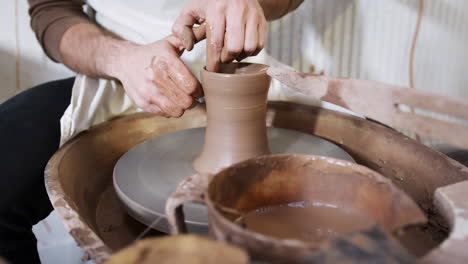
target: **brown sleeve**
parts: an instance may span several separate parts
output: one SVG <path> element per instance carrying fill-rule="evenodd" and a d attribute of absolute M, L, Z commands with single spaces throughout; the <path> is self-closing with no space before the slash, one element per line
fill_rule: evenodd
<path fill-rule="evenodd" d="M 80 23 L 92 23 L 84 13 L 82 8 L 85 3 L 81 0 L 28 0 L 30 8 L 29 7 L 29 12 L 31 19 L 31 26 L 45 53 L 53 60 L 57 62 L 62 62 L 59 48 L 61 39 L 66 30 L 73 25 Z"/>

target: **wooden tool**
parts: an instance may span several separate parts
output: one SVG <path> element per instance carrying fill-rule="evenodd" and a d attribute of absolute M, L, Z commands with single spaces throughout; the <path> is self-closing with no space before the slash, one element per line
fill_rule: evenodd
<path fill-rule="evenodd" d="M 456 146 L 468 149 L 468 102 L 455 98 L 433 94 L 403 87 L 395 86 L 373 81 L 352 79 L 301 73 L 288 68 L 282 68 L 270 67 L 267 74 L 293 89 L 305 94 L 340 106 L 390 126 L 414 132 L 420 135 L 437 139 Z M 409 111 L 401 110 L 405 107 L 414 109 L 417 111 Z M 440 119 L 432 116 L 443 117 Z"/>

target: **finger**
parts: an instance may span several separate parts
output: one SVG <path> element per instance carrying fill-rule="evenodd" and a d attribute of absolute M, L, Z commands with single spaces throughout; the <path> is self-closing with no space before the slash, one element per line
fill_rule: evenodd
<path fill-rule="evenodd" d="M 241 61 L 248 57 L 249 55 L 244 51 L 243 51 L 236 57 L 236 61 L 240 62 Z"/>
<path fill-rule="evenodd" d="M 191 28 L 187 27 L 184 27 L 182 31 L 182 39 L 181 37 L 182 43 L 183 45 L 186 50 L 190 51 L 192 50 L 196 40 L 195 41 L 195 36 Z"/>
<path fill-rule="evenodd" d="M 182 11 L 181 15 L 178 16 L 172 28 L 173 34 L 178 37 L 181 41 L 183 45 L 186 50 L 192 50 L 195 41 L 195 37 L 193 33 L 192 28 L 197 22 L 197 16 L 192 12 L 189 9 Z"/>
<path fill-rule="evenodd" d="M 140 95 L 134 95 L 136 96 L 132 96 L 134 102 L 138 107 L 146 112 L 147 112 L 164 116 L 167 116 L 157 105 L 153 104 L 148 100 L 143 99 Z"/>
<path fill-rule="evenodd" d="M 187 27 L 184 28 L 182 36 L 182 42 L 185 49 L 189 51 L 192 50 L 194 45 L 200 41 L 206 38 L 206 24 L 204 24 L 197 27 L 194 27 L 191 29 Z"/>
<path fill-rule="evenodd" d="M 254 56 L 255 56 L 263 50 L 265 42 L 267 31 L 267 23 L 265 19 L 261 19 L 259 24 L 258 25 L 258 45 L 256 51 L 251 55 Z"/>
<path fill-rule="evenodd" d="M 224 43 L 224 39 L 226 27 L 226 19 L 225 15 L 226 9 L 225 3 L 222 1 L 217 1 L 214 6 L 209 8 L 207 16 L 207 55 L 207 71 L 215 71 L 221 60 L 221 51 L 223 47 Z"/>
<path fill-rule="evenodd" d="M 158 92 L 151 94 L 151 100 L 157 104 L 164 112 L 171 116 L 176 117 L 180 116 L 184 110 L 190 107 L 193 103 L 193 98 L 181 90 L 177 86 L 170 77 L 166 71 L 157 73 L 153 82 L 158 87 Z"/>
<path fill-rule="evenodd" d="M 199 85 L 195 91 L 195 92 L 191 94 L 193 98 L 198 99 L 204 97 L 204 91 L 200 83 L 200 81 L 199 83 L 197 78 L 198 85 Z"/>
<path fill-rule="evenodd" d="M 149 98 L 150 104 L 155 105 L 159 107 L 166 117 L 179 117 L 184 113 L 184 109 L 181 108 L 176 105 L 164 95 L 159 93 L 156 93 Z"/>
<path fill-rule="evenodd" d="M 179 56 L 183 53 L 184 49 L 184 47 L 181 40 L 177 37 L 174 35 L 170 35 L 165 38 L 164 39 L 172 46 L 176 49 Z"/>
<path fill-rule="evenodd" d="M 174 58 L 174 59 L 168 70 L 169 76 L 178 89 L 182 90 L 185 94 L 190 95 L 196 98 L 199 98 L 200 92 L 202 90 L 201 85 L 193 74 L 179 58 Z"/>
<path fill-rule="evenodd" d="M 160 107 L 155 104 L 151 103 L 149 103 L 146 108 L 147 109 L 143 109 L 147 112 L 159 115 L 166 117 L 168 117 L 168 115 L 161 110 Z"/>
<path fill-rule="evenodd" d="M 187 109 L 193 104 L 194 98 L 187 94 L 178 87 L 170 77 L 169 78 L 166 82 L 166 89 L 163 89 L 162 92 L 171 102 L 184 110 Z"/>
<path fill-rule="evenodd" d="M 206 27 L 207 29 L 206 23 L 204 23 L 198 27 L 194 27 L 193 30 L 195 38 L 196 43 L 197 43 L 202 40 L 206 38 Z"/>
<path fill-rule="evenodd" d="M 245 39 L 243 51 L 236 57 L 236 60 L 240 62 L 241 61 L 250 56 L 253 56 L 257 54 L 257 49 L 259 49 L 259 43 L 260 33 L 258 29 L 260 28 L 259 22 L 259 18 L 258 14 L 248 16 L 246 24 Z"/>
<path fill-rule="evenodd" d="M 152 93 L 148 95 L 147 95 L 145 99 L 148 100 L 149 104 L 154 105 L 156 105 L 163 113 L 166 117 L 179 117 L 183 114 L 184 110 L 184 109 L 176 104 L 160 91 L 154 91 L 154 88 L 152 92 Z"/>
<path fill-rule="evenodd" d="M 189 110 L 195 107 L 196 107 L 199 102 L 197 100 L 193 100 L 193 101 L 192 105 L 188 108 L 185 110 Z"/>
<path fill-rule="evenodd" d="M 226 22 L 226 30 L 223 49 L 221 55 L 221 62 L 228 63 L 234 60 L 242 51 L 244 47 L 245 34 L 246 20 L 245 12 L 234 9 L 230 9 L 227 11 Z"/>
<path fill-rule="evenodd" d="M 255 13 L 256 14 L 249 15 L 247 21 L 246 20 L 245 38 L 243 50 L 244 56 L 249 56 L 253 54 L 256 50 L 258 46 L 259 41 L 259 34 L 258 30 L 259 26 L 259 18 L 257 14 Z"/>
<path fill-rule="evenodd" d="M 211 26 L 208 26 L 207 32 L 206 37 L 207 35 L 206 50 L 206 70 L 210 72 L 218 72 L 220 65 L 220 59 L 218 53 L 214 51 L 216 50 L 209 44 L 212 43 L 212 39 L 211 34 L 212 36 L 212 31 Z"/>

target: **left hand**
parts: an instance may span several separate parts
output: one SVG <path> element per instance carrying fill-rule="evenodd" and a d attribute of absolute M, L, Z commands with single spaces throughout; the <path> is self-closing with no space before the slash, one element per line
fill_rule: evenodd
<path fill-rule="evenodd" d="M 188 109 L 196 103 L 195 99 L 202 96 L 202 90 L 199 82 L 180 58 L 182 51 L 180 41 L 175 37 L 171 35 L 161 40 L 145 45 L 137 45 L 132 43 L 126 42 L 120 51 L 111 76 L 120 80 L 127 94 L 137 106 L 148 112 L 159 114 L 168 117 L 179 117 Z"/>
<path fill-rule="evenodd" d="M 187 30 L 191 31 L 194 25 L 206 22 L 211 35 L 210 43 L 206 43 L 212 51 L 213 56 L 218 62 L 227 63 L 231 62 L 235 60 L 241 61 L 247 57 L 256 55 L 263 49 L 266 35 L 267 24 L 263 10 L 258 1 L 259 0 L 191 0 L 184 8 L 174 24 L 172 30 L 174 35 L 178 37 L 183 44 L 185 49 L 191 50 L 193 46 L 189 41 L 184 41 L 184 34 L 187 35 Z"/>

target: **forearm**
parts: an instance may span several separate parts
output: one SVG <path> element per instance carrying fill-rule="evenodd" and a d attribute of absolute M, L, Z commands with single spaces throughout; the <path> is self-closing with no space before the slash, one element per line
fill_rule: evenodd
<path fill-rule="evenodd" d="M 30 6 L 29 13 L 31 17 L 31 26 L 46 54 L 54 61 L 63 63 L 74 71 L 93 77 L 116 78 L 116 74 L 117 66 L 121 65 L 118 61 L 122 54 L 131 44 L 107 35 L 102 31 L 92 21 L 91 22 L 83 11 L 84 0 L 27 0 Z"/>
<path fill-rule="evenodd" d="M 259 2 L 263 9 L 265 16 L 265 18 L 269 21 L 275 20 L 278 19 L 292 11 L 302 4 L 303 0 L 259 0 Z"/>
<path fill-rule="evenodd" d="M 126 53 L 134 45 L 126 41 L 115 38 L 105 33 L 94 24 L 89 24 L 83 23 L 74 25 L 65 32 L 60 42 L 60 55 L 64 64 L 75 71 L 91 77 L 116 78 L 118 67 L 122 63 L 126 63 L 121 61 L 122 55 Z"/>
<path fill-rule="evenodd" d="M 79 23 L 92 23 L 83 11 L 82 7 L 84 4 L 83 0 L 28 0 L 29 6 L 29 14 L 31 18 L 31 26 L 38 40 L 46 54 L 53 60 L 60 63 L 62 60 L 59 51 L 59 44 L 63 34 L 70 27 Z"/>

